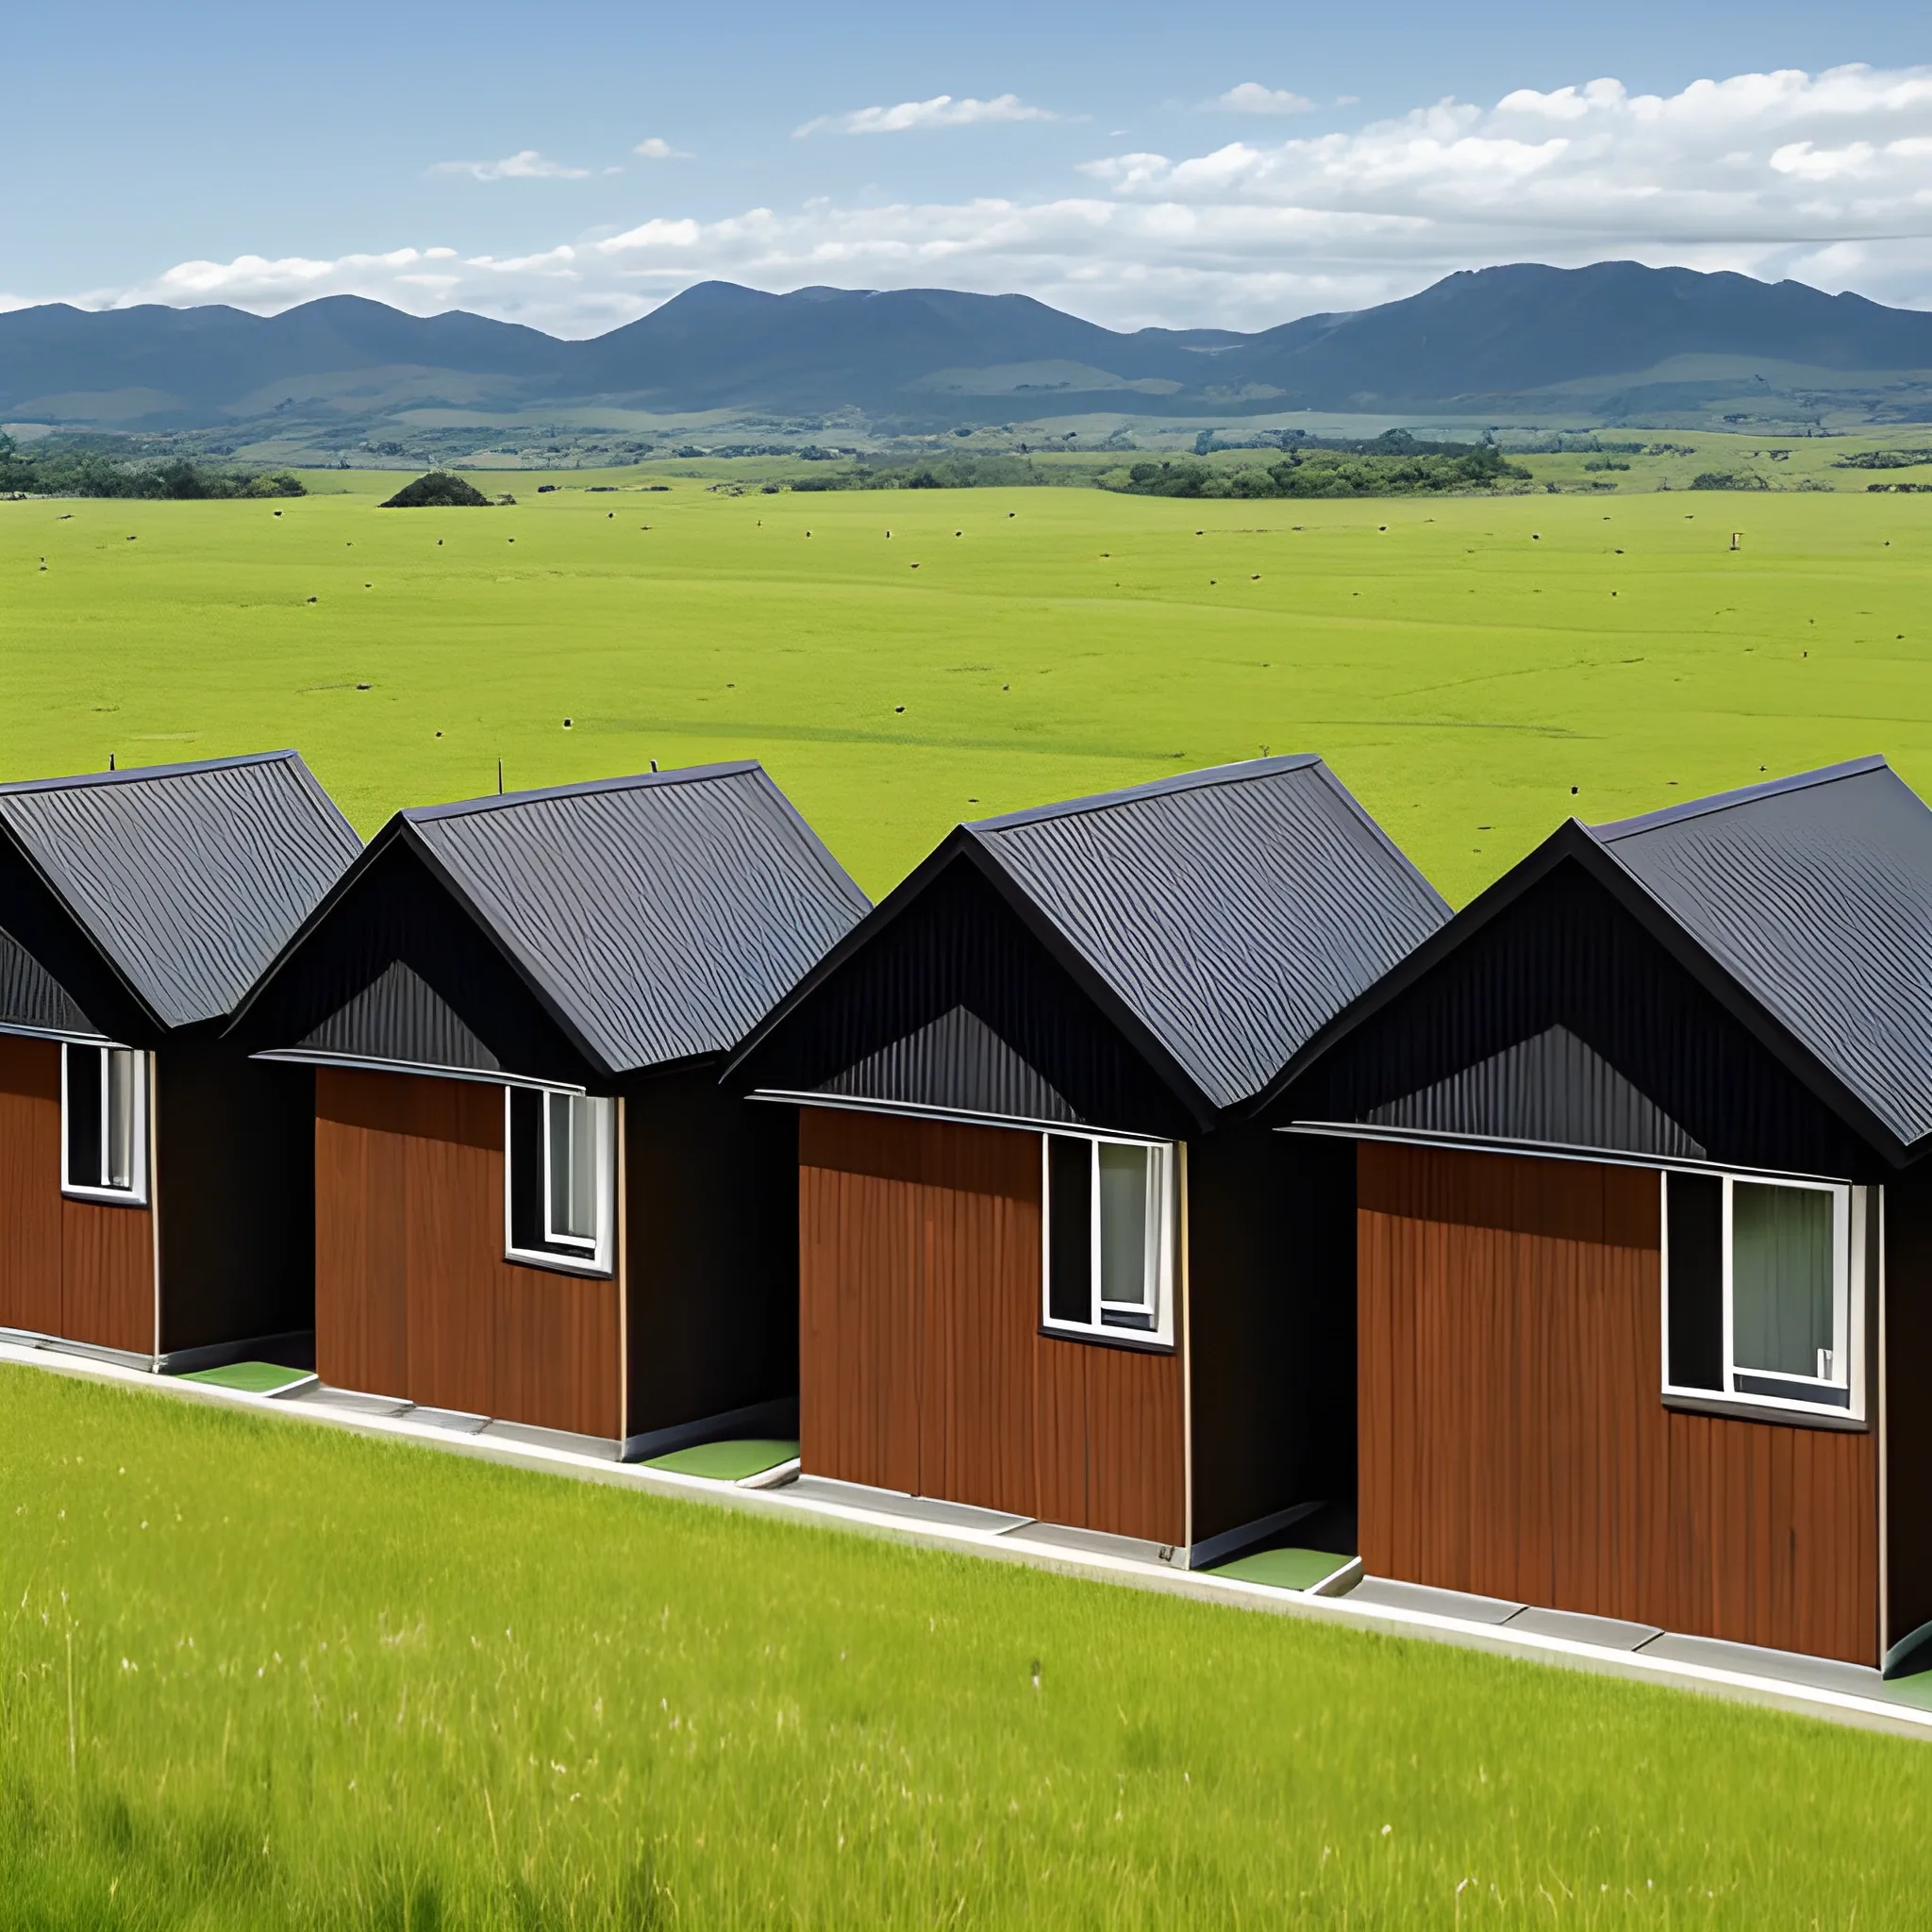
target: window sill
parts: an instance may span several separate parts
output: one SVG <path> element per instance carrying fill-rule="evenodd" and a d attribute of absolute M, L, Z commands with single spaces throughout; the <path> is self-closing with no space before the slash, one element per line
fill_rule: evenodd
<path fill-rule="evenodd" d="M 1757 1404 L 1720 1395 L 1704 1396 L 1667 1391 L 1660 1398 L 1666 1410 L 1740 1421 L 1844 1433 L 1870 1433 L 1871 1422 L 1843 1411 L 1778 1407 Z"/>
<path fill-rule="evenodd" d="M 503 1257 L 508 1264 L 593 1279 L 614 1280 L 614 1266 L 591 1258 L 580 1259 L 567 1255 L 540 1251 L 525 1251 L 507 1247 Z"/>
<path fill-rule="evenodd" d="M 149 1204 L 145 1193 L 129 1190 L 110 1189 L 92 1189 L 84 1187 L 63 1186 L 60 1190 L 61 1196 L 66 1199 L 122 1208 L 145 1208 Z"/>
<path fill-rule="evenodd" d="M 1173 1356 L 1175 1352 L 1175 1342 L 1156 1336 L 1124 1329 L 1099 1329 L 1041 1323 L 1037 1331 L 1040 1338 L 1137 1353 Z"/>

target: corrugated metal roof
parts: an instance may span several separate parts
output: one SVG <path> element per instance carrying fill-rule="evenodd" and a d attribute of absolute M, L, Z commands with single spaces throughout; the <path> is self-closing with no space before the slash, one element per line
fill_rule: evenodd
<path fill-rule="evenodd" d="M 1880 758 L 1871 758 L 1584 830 L 1690 936 L 1905 1144 L 1932 1134 L 1932 813 Z"/>
<path fill-rule="evenodd" d="M 1121 791 L 977 822 L 963 828 L 1218 1108 L 1232 1107 L 1257 1093 L 1320 1026 L 1438 928 L 1449 915 L 1443 901 L 1318 758 L 1309 755 L 1233 764 Z"/>
<path fill-rule="evenodd" d="M 742 762 L 648 774 L 408 811 L 401 815 L 406 827 L 520 967 L 612 1074 L 723 1051 L 734 1046 L 868 909 L 869 902 L 757 762 Z"/>
<path fill-rule="evenodd" d="M 0 786 L 0 822 L 106 958 L 162 1025 L 180 1027 L 228 1014 L 361 847 L 353 830 L 294 751 Z"/>

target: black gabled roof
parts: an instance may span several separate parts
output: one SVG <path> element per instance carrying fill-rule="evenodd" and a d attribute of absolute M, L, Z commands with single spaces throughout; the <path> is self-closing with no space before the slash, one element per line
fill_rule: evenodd
<path fill-rule="evenodd" d="M 746 761 L 615 778 L 398 812 L 276 965 L 277 974 L 387 848 L 401 841 L 416 853 L 592 1065 L 610 1076 L 727 1052 L 870 908 L 866 898 L 758 763 Z"/>
<path fill-rule="evenodd" d="M 353 829 L 295 752 L 277 753 L 0 785 L 0 835 L 9 840 L 107 964 L 160 1027 L 175 1028 L 220 1018 L 233 1011 L 283 944 L 362 848 Z"/>
<path fill-rule="evenodd" d="M 1743 989 L 1881 1122 L 1902 1146 L 1932 1135 L 1932 812 L 1879 756 L 1828 767 L 1586 831 Z"/>
<path fill-rule="evenodd" d="M 1307 1043 L 1261 1099 L 1264 1107 L 1296 1084 L 1312 1066 L 1566 862 L 1580 865 L 1820 1099 L 1869 1142 L 1895 1160 L 1908 1159 L 1932 1132 L 1932 963 L 1924 945 L 1932 925 L 1932 813 L 1879 757 L 1870 757 L 1593 827 L 1572 819 Z"/>
<path fill-rule="evenodd" d="M 1253 1096 L 1312 1033 L 1446 920 L 1448 907 L 1316 756 L 1253 760 L 961 825 L 805 981 L 740 1056 L 741 1059 L 952 863 L 972 862 L 1102 1008 L 1142 1049 L 1200 1118 L 1210 1119 Z"/>

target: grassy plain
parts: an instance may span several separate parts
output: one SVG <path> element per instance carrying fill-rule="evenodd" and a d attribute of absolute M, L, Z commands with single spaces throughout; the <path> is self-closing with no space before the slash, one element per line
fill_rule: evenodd
<path fill-rule="evenodd" d="M 1899 1927 L 1923 1925 L 1932 1757 L 1924 1745 L 1408 1641 L 1360 1636 L 646 1498 L 17 1370 L 0 1370 L 0 1923 L 31 1927 L 369 1928 L 737 1926 Z"/>
<path fill-rule="evenodd" d="M 1602 819 L 1835 758 L 1883 749 L 1921 789 L 1932 789 L 1932 497 L 1711 492 L 1329 503 L 1172 502 L 1072 490 L 718 495 L 691 477 L 653 493 L 625 472 L 509 477 L 515 508 L 379 511 L 393 475 L 319 472 L 316 496 L 288 504 L 0 503 L 0 774 L 21 776 L 297 745 L 366 834 L 393 808 L 493 790 L 499 756 L 511 789 L 670 764 L 759 756 L 869 890 L 888 888 L 957 820 L 1261 752 L 1317 749 L 1454 900 L 1463 900 L 1573 812 Z"/>

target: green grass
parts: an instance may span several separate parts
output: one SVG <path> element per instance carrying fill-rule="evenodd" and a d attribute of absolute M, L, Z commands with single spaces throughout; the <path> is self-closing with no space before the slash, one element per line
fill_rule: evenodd
<path fill-rule="evenodd" d="M 794 1441 L 743 1439 L 703 1443 L 650 1459 L 650 1467 L 732 1483 L 763 1473 L 798 1457 L 799 1444 Z"/>
<path fill-rule="evenodd" d="M 0 1919 L 37 1927 L 865 1926 L 1900 1926 L 1923 1924 L 1932 1751 L 1777 1714 L 1434 1646 L 1196 1604 L 682 1504 L 16 1369 L 0 1374 Z"/>
<path fill-rule="evenodd" d="M 1329 1552 L 1286 1547 L 1263 1551 L 1218 1567 L 1214 1574 L 1247 1582 L 1303 1591 L 1336 1573 L 1348 1559 L 1344 1555 Z"/>
<path fill-rule="evenodd" d="M 396 807 L 493 790 L 499 755 L 511 788 L 739 756 L 759 756 L 865 886 L 884 891 L 958 820 L 1261 752 L 1317 749 L 1454 900 L 1465 899 L 1573 812 L 1604 819 L 1825 760 L 1884 749 L 1921 789 L 1932 790 L 1932 711 L 1925 677 L 1932 607 L 1932 498 L 1774 494 L 1278 504 L 1163 502 L 1076 490 L 717 497 L 691 480 L 662 493 L 589 493 L 582 475 L 550 496 L 519 473 L 514 509 L 378 511 L 393 475 L 324 473 L 313 480 L 341 492 L 288 504 L 0 503 L 0 774 L 15 777 L 296 744 L 366 833 Z"/>
<path fill-rule="evenodd" d="M 187 1374 L 184 1379 L 208 1383 L 247 1392 L 267 1393 L 305 1379 L 311 1372 L 256 1361 L 246 1361 Z"/>

